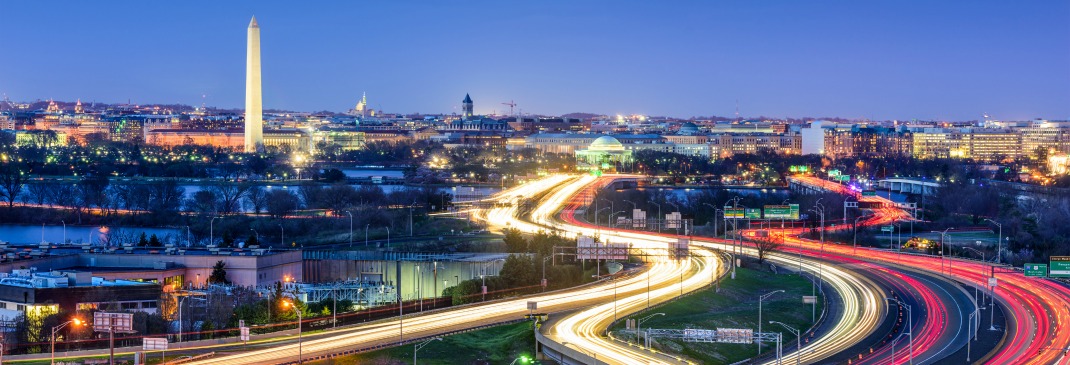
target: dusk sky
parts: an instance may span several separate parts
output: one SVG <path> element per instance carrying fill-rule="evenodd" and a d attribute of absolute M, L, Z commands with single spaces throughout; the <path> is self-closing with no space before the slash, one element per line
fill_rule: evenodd
<path fill-rule="evenodd" d="M 254 14 L 262 29 L 264 108 L 309 111 L 346 111 L 367 91 L 370 107 L 391 112 L 456 113 L 465 93 L 472 93 L 477 113 L 508 112 L 503 102 L 514 100 L 525 113 L 552 115 L 574 112 L 645 114 L 683 117 L 734 114 L 737 99 L 742 116 L 973 120 L 988 112 L 995 119 L 1070 119 L 1070 1 L 610 1 L 258 2 L 40 1 L 4 2 L 0 10 L 3 53 L 0 57 L 0 92 L 19 102 L 46 99 L 115 102 L 200 104 L 203 93 L 209 106 L 236 108 L 243 107 L 246 27 Z"/>

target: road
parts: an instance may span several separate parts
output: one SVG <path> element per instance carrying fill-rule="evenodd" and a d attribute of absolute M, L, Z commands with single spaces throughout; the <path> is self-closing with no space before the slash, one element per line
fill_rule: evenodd
<path fill-rule="evenodd" d="M 856 250 L 842 245 L 826 245 L 827 250 L 843 255 L 894 263 L 938 274 L 973 287 L 987 288 L 989 278 L 995 273 L 996 280 L 995 297 L 1004 309 L 1008 321 L 1004 343 L 985 361 L 995 364 L 1052 364 L 1067 362 L 1065 350 L 1070 344 L 1070 331 L 1062 330 L 1070 317 L 1070 288 L 1048 279 L 1027 278 L 1022 274 L 1004 266 L 970 260 L 946 258 L 939 256 L 905 254 L 883 250 L 860 248 Z M 811 177 L 792 177 L 797 182 L 844 194 L 855 194 L 842 185 Z M 881 224 L 908 217 L 908 213 L 897 208 L 888 207 L 881 210 L 866 223 Z M 813 247 L 813 242 L 798 241 L 791 244 L 801 247 Z M 878 197 L 861 198 L 889 204 L 886 199 Z"/>
<path fill-rule="evenodd" d="M 404 339 L 432 336 L 447 332 L 518 319 L 528 313 L 527 302 L 537 300 L 540 312 L 553 313 L 574 310 L 613 303 L 614 296 L 628 298 L 640 296 L 645 298 L 649 289 L 652 304 L 667 300 L 678 295 L 679 278 L 683 277 L 685 290 L 692 290 L 709 284 L 720 265 L 712 254 L 704 256 L 696 254 L 696 259 L 681 261 L 660 261 L 652 264 L 644 275 L 632 274 L 622 275 L 615 280 L 604 280 L 592 285 L 522 298 L 498 301 L 450 309 L 439 312 L 421 314 L 401 320 L 393 319 L 366 325 L 332 331 L 330 335 L 304 342 L 300 347 L 304 358 L 335 354 L 344 351 L 396 344 L 402 341 L 401 331 L 404 330 Z M 295 362 L 298 358 L 299 344 L 289 343 L 265 349 L 246 351 L 195 362 L 188 364 L 254 364 Z M 499 207 L 488 212 L 484 219 L 499 220 L 506 224 L 530 232 L 535 232 L 544 228 L 511 218 L 516 212 L 516 207 Z M 502 196 L 506 198 L 548 189 L 572 178 L 565 176 L 555 176 L 507 191 Z"/>

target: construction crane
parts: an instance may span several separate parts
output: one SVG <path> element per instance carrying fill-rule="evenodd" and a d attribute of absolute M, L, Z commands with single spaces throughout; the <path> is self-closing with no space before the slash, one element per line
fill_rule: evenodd
<path fill-rule="evenodd" d="M 510 107 L 510 115 L 512 116 L 514 115 L 513 110 L 517 105 L 514 101 L 510 100 L 510 102 L 506 103 L 504 102 L 500 104 L 505 105 L 506 105 Z"/>

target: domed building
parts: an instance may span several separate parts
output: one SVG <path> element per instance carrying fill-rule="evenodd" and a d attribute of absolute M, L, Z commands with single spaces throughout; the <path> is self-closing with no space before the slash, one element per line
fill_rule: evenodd
<path fill-rule="evenodd" d="M 629 164 L 634 161 L 632 151 L 626 149 L 624 145 L 616 138 L 607 135 L 599 137 L 592 142 L 587 149 L 577 150 L 575 153 L 577 164 L 577 169 L 584 170 L 597 170 L 601 171 L 612 170 L 616 170 L 617 164 Z"/>
<path fill-rule="evenodd" d="M 689 122 L 685 122 L 687 123 L 682 124 L 678 131 L 678 134 L 683 135 L 694 135 L 699 133 L 699 127 L 695 123 Z"/>

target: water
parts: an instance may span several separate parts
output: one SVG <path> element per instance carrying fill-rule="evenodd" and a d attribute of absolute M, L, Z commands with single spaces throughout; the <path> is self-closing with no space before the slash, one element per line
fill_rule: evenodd
<path fill-rule="evenodd" d="M 666 192 L 680 198 L 683 198 L 689 195 L 700 193 L 705 190 L 715 189 L 724 190 L 733 193 L 745 196 L 758 196 L 771 194 L 787 196 L 790 191 L 786 188 L 755 188 L 751 189 L 735 188 L 675 188 L 660 187 L 656 188 L 639 188 L 638 191 L 651 190 Z"/>
<path fill-rule="evenodd" d="M 167 236 L 185 242 L 185 229 L 169 228 L 155 228 L 102 226 L 80 226 L 66 225 L 66 239 L 73 243 L 79 243 L 90 242 L 96 244 L 110 240 L 136 240 L 142 232 L 148 236 L 155 234 L 163 241 Z M 21 244 L 36 244 L 42 242 L 42 233 L 44 241 L 55 243 L 63 242 L 64 234 L 64 225 L 58 225 L 30 225 L 0 224 L 0 241 Z"/>
<path fill-rule="evenodd" d="M 374 176 L 381 176 L 385 178 L 404 178 L 404 173 L 400 170 L 365 169 L 340 169 L 348 178 L 368 178 Z"/>

